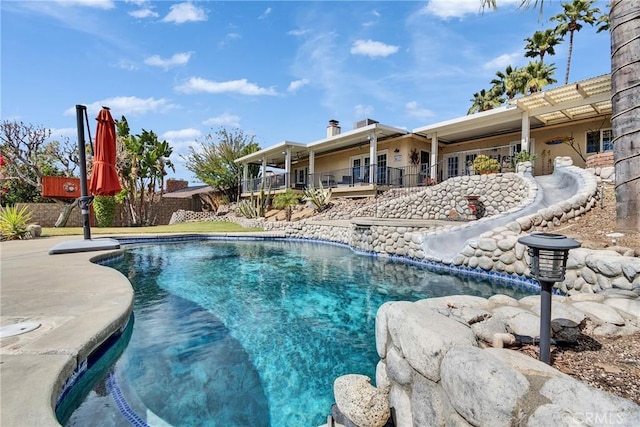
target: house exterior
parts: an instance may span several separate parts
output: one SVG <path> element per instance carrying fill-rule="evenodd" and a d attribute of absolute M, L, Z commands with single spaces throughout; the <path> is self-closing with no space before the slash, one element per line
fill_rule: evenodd
<path fill-rule="evenodd" d="M 307 187 L 331 187 L 334 196 L 353 197 L 371 196 L 389 188 L 428 185 L 457 176 L 474 174 L 473 161 L 477 155 L 482 154 L 497 159 L 503 172 L 512 170 L 514 157 L 518 152 L 526 151 L 535 155 L 534 174 L 541 175 L 553 173 L 553 158 L 560 156 L 570 156 L 576 166 L 585 167 L 588 154 L 612 151 L 611 116 L 611 75 L 604 75 L 511 100 L 507 106 L 417 128 L 412 131 L 385 125 L 370 119 L 357 122 L 353 129 L 343 133 L 338 120 L 329 121 L 325 138 L 307 144 L 285 141 L 235 160 L 243 165 L 242 196 L 246 197 L 263 189 L 276 193 L 288 188 L 300 191 Z M 250 164 L 259 165 L 262 171 L 260 178 L 252 178 L 248 174 Z M 281 168 L 283 173 L 267 175 L 267 167 Z"/>

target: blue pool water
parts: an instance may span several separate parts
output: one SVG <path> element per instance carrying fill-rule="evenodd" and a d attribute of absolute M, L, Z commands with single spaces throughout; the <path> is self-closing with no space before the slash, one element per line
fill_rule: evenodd
<path fill-rule="evenodd" d="M 275 241 L 208 241 L 145 246 L 127 249 L 124 258 L 110 264 L 130 279 L 135 290 L 134 325 L 130 342 L 107 376 L 96 384 L 73 414 L 62 422 L 66 425 L 135 425 L 167 423 L 176 426 L 315 426 L 325 423 L 333 400 L 333 382 L 336 377 L 349 373 L 361 373 L 374 379 L 378 357 L 375 350 L 374 321 L 377 308 L 386 301 L 418 299 L 456 294 L 486 296 L 501 293 L 519 298 L 528 294 L 525 290 L 431 272 L 423 267 L 356 254 L 347 248 L 314 243 Z"/>

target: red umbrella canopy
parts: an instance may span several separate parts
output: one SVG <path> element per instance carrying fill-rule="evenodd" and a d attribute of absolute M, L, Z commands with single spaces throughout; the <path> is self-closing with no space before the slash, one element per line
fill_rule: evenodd
<path fill-rule="evenodd" d="M 90 182 L 90 192 L 94 195 L 102 195 L 111 196 L 117 194 L 121 189 L 117 172 L 115 168 L 116 158 L 116 138 L 115 123 L 108 108 L 102 108 L 96 118 L 97 122 L 94 158 Z"/>

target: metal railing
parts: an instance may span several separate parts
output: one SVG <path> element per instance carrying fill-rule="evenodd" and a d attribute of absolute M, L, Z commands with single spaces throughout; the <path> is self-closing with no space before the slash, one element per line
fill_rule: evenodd
<path fill-rule="evenodd" d="M 305 177 L 305 182 L 295 182 L 299 178 L 292 174 L 285 173 L 268 175 L 264 179 L 264 189 L 277 190 L 288 188 L 297 189 L 304 189 L 308 187 L 317 187 L 321 185 L 326 188 L 355 187 L 367 185 L 373 185 L 378 187 L 407 188 L 432 185 L 441 180 L 459 176 L 478 173 L 473 168 L 473 161 L 477 155 L 484 154 L 499 161 L 502 173 L 513 169 L 512 161 L 515 147 L 509 145 L 487 149 L 479 149 L 447 154 L 436 165 L 438 179 L 431 180 L 431 166 L 427 164 L 412 165 L 401 167 L 380 166 L 375 164 L 316 172 Z M 259 192 L 262 187 L 263 178 L 261 177 L 242 182 L 242 193 Z M 370 179 L 371 173 L 375 173 L 374 181 Z M 457 160 L 450 160 L 453 156 Z"/>

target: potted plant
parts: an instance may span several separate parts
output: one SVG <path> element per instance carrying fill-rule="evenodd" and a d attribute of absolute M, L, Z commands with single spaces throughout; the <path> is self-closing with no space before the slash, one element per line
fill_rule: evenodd
<path fill-rule="evenodd" d="M 485 155 L 478 155 L 474 160 L 473 165 L 474 169 L 477 173 L 482 174 L 497 173 L 500 169 L 500 163 L 496 159 L 489 157 Z"/>

